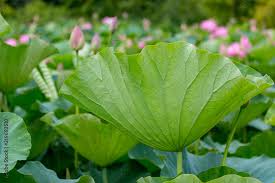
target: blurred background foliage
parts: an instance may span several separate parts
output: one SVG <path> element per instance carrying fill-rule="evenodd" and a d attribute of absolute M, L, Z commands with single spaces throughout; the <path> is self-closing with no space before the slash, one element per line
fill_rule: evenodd
<path fill-rule="evenodd" d="M 176 24 L 186 23 L 189 24 L 200 21 L 209 17 L 214 18 L 221 23 L 225 23 L 229 21 L 233 18 L 239 21 L 245 21 L 254 17 L 262 27 L 275 27 L 275 0 L 0 0 L 0 4 L 1 12 L 8 18 L 15 18 L 21 21 L 31 21 L 34 15 L 38 15 L 41 21 L 49 21 L 49 20 L 67 17 L 77 17 L 81 16 L 89 18 L 93 16 L 113 16 L 115 15 L 128 16 L 133 19 L 147 17 L 156 23 L 160 22 L 168 26 Z"/>

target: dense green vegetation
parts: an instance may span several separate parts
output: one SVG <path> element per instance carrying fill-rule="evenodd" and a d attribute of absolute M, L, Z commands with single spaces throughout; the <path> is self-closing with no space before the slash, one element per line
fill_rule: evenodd
<path fill-rule="evenodd" d="M 112 1 L 19 1 L 12 0 L 0 3 L 7 22 L 0 13 L 0 182 L 41 183 L 200 183 L 274 183 L 275 179 L 275 106 L 274 102 L 275 92 L 273 80 L 275 79 L 275 30 L 266 26 L 272 26 L 265 17 L 251 19 L 251 12 L 260 8 L 274 8 L 273 1 L 248 1 L 243 10 L 243 1 L 211 1 L 203 0 L 201 4 L 190 1 L 163 1 L 156 6 L 156 1 L 122 1 L 111 7 Z M 169 12 L 166 20 L 159 21 L 162 12 Z M 231 9 L 227 15 L 221 15 L 222 8 Z M 98 13 L 90 17 L 89 13 L 96 9 Z M 193 13 L 183 13 L 195 6 Z M 121 16 L 106 17 L 106 15 L 120 14 Z M 143 9 L 144 15 L 135 16 Z M 150 11 L 161 10 L 150 15 Z M 229 21 L 229 17 L 234 17 L 235 21 Z M 181 6 L 173 9 L 178 2 Z M 40 10 L 46 7 L 45 12 Z"/>

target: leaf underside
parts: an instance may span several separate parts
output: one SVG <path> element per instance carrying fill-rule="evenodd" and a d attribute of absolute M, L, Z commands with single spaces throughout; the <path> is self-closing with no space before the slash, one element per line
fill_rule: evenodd
<path fill-rule="evenodd" d="M 219 122 L 225 115 L 241 106 L 254 96 L 260 93 L 266 88 L 273 84 L 272 80 L 267 76 L 262 76 L 241 65 L 241 72 L 228 58 L 202 50 L 196 48 L 190 44 L 182 42 L 177 42 L 173 43 L 162 43 L 155 45 L 145 47 L 140 54 L 132 55 L 128 55 L 120 53 L 115 53 L 110 49 L 106 49 L 102 51 L 95 56 L 83 61 L 77 69 L 65 82 L 60 92 L 74 102 L 91 112 L 109 122 L 119 129 L 128 133 L 136 138 L 141 142 L 152 147 L 162 150 L 169 151 L 180 151 L 186 146 L 190 144 L 207 132 Z"/>

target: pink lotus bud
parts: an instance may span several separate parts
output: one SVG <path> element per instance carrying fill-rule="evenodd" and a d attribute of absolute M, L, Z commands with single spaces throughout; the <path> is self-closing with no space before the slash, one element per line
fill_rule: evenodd
<path fill-rule="evenodd" d="M 92 24 L 88 22 L 85 23 L 81 25 L 82 30 L 91 30 L 92 28 Z"/>
<path fill-rule="evenodd" d="M 25 44 L 29 42 L 30 40 L 30 36 L 26 34 L 24 34 L 20 36 L 19 41 L 21 44 Z"/>
<path fill-rule="evenodd" d="M 81 50 L 84 46 L 85 43 L 84 36 L 79 26 L 75 26 L 72 32 L 71 31 L 70 41 L 70 45 L 72 49 L 76 51 Z"/>
<path fill-rule="evenodd" d="M 210 19 L 206 20 L 205 20 L 201 22 L 200 27 L 200 28 L 209 32 L 213 32 L 217 27 L 217 25 L 215 21 L 216 20 Z"/>
<path fill-rule="evenodd" d="M 138 47 L 141 49 L 145 47 L 145 41 L 142 41 L 138 42 Z"/>
<path fill-rule="evenodd" d="M 144 20 L 143 18 L 143 27 L 145 31 L 148 31 L 149 30 L 151 25 L 151 21 L 150 20 L 145 18 Z"/>
<path fill-rule="evenodd" d="M 114 31 L 117 26 L 118 21 L 117 18 L 118 17 L 105 17 L 102 19 L 102 23 L 108 26 L 111 31 Z"/>
<path fill-rule="evenodd" d="M 94 49 L 98 49 L 100 46 L 100 41 L 101 43 L 100 38 L 100 37 L 98 33 L 96 33 L 93 37 L 91 41 L 91 47 Z"/>
<path fill-rule="evenodd" d="M 12 38 L 10 38 L 5 41 L 6 44 L 14 47 L 17 46 L 17 42 L 16 39 Z"/>
<path fill-rule="evenodd" d="M 212 32 L 211 36 L 214 38 L 223 37 L 221 38 L 227 37 L 228 33 L 228 32 L 226 27 L 218 27 Z"/>
<path fill-rule="evenodd" d="M 242 48 L 243 49 L 247 51 L 249 51 L 251 48 L 252 47 L 250 42 L 247 36 L 242 36 L 240 42 L 240 44 Z"/>

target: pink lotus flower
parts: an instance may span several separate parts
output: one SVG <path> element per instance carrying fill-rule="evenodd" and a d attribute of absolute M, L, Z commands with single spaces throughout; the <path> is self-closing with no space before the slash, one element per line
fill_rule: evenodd
<path fill-rule="evenodd" d="M 91 41 L 91 47 L 94 49 L 98 49 L 100 46 L 100 41 L 101 43 L 100 37 L 98 33 L 96 33 L 93 37 Z"/>
<path fill-rule="evenodd" d="M 245 50 L 248 51 L 250 50 L 252 46 L 247 36 L 242 36 L 240 42 L 241 47 Z"/>
<path fill-rule="evenodd" d="M 102 23 L 108 26 L 111 31 L 114 31 L 117 26 L 118 21 L 117 18 L 118 17 L 104 17 L 102 21 Z"/>
<path fill-rule="evenodd" d="M 30 40 L 30 36 L 26 34 L 24 34 L 20 36 L 19 41 L 21 44 L 25 44 L 29 42 Z"/>
<path fill-rule="evenodd" d="M 200 27 L 200 28 L 209 32 L 213 32 L 217 27 L 217 25 L 215 21 L 216 20 L 210 19 L 206 20 L 205 20 L 201 22 Z"/>
<path fill-rule="evenodd" d="M 84 46 L 85 42 L 83 33 L 80 28 L 79 26 L 75 26 L 71 34 L 70 39 L 70 45 L 73 50 L 77 51 L 81 50 Z"/>
<path fill-rule="evenodd" d="M 82 30 L 91 30 L 92 28 L 92 24 L 88 22 L 85 23 L 81 25 Z"/>
<path fill-rule="evenodd" d="M 241 52 L 241 47 L 239 43 L 237 42 L 236 42 L 232 43 L 232 44 L 228 46 L 227 51 L 227 55 L 232 57 L 237 56 L 239 56 L 240 50 Z"/>
<path fill-rule="evenodd" d="M 140 41 L 139 43 L 138 41 L 138 46 L 140 49 L 144 48 L 146 44 L 145 41 Z"/>
<path fill-rule="evenodd" d="M 240 42 L 235 42 L 231 44 L 227 47 L 226 46 L 222 44 L 220 47 L 220 53 L 224 54 L 231 57 L 236 57 L 243 58 L 247 55 L 250 50 L 252 46 L 249 41 L 248 37 L 244 36 L 242 36 L 240 40 Z"/>
<path fill-rule="evenodd" d="M 211 33 L 211 37 L 214 38 L 219 38 L 219 37 L 223 38 L 228 36 L 228 32 L 226 27 L 218 27 Z"/>
<path fill-rule="evenodd" d="M 13 38 L 10 38 L 6 40 L 5 41 L 6 44 L 14 47 L 17 46 L 17 40 Z"/>

